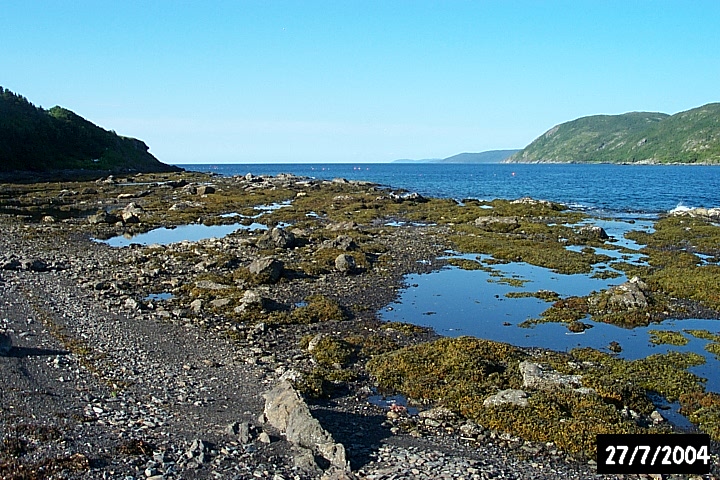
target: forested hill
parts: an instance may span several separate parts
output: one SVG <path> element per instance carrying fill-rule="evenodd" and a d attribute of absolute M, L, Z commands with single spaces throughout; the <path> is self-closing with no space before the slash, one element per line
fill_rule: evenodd
<path fill-rule="evenodd" d="M 67 109 L 57 106 L 47 110 L 35 106 L 22 96 L 0 87 L 0 172 L 14 172 L 18 171 L 43 172 L 69 170 L 93 170 L 134 172 L 151 172 L 176 171 L 181 169 L 159 162 L 148 150 L 148 146 L 140 140 L 121 136 L 95 125 Z"/>
<path fill-rule="evenodd" d="M 713 103 L 670 116 L 662 113 L 635 112 L 618 115 L 601 115 L 584 117 L 555 126 L 522 150 L 509 158 L 506 162 L 539 163 L 696 163 L 720 164 L 720 103 Z"/>

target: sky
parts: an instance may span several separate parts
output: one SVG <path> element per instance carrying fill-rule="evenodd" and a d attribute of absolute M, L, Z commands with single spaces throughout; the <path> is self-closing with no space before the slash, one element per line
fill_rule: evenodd
<path fill-rule="evenodd" d="M 358 163 L 446 157 L 459 153 L 524 147 L 554 125 L 587 115 L 648 111 L 675 113 L 720 100 L 720 0 L 466 1 L 311 1 L 204 1 L 0 0 L 0 85 L 47 109 L 58 104 L 109 130 L 146 141 L 155 157 L 166 163 Z"/>

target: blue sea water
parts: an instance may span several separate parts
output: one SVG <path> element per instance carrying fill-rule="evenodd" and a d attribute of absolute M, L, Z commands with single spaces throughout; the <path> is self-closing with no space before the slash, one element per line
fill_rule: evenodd
<path fill-rule="evenodd" d="M 624 217 L 645 217 L 668 211 L 680 205 L 691 207 L 708 207 L 720 206 L 720 167 L 708 166 L 545 164 L 433 164 L 375 163 L 371 164 L 217 164 L 178 165 L 189 170 L 208 172 L 229 176 L 251 173 L 255 175 L 287 173 L 324 179 L 340 177 L 352 180 L 367 180 L 389 187 L 414 191 L 428 196 L 490 200 L 497 198 L 513 199 L 527 196 L 559 202 L 594 214 Z"/>

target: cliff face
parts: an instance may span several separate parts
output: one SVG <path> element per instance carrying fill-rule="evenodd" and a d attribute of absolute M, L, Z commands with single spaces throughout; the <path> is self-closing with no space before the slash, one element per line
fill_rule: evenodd
<path fill-rule="evenodd" d="M 0 172 L 42 172 L 68 170 L 95 170 L 137 172 L 152 172 L 175 171 L 180 169 L 162 163 L 150 153 L 147 145 L 140 140 L 119 136 L 92 123 L 69 110 L 57 106 L 47 110 L 36 107 L 22 96 L 0 87 Z"/>
<path fill-rule="evenodd" d="M 521 151 L 511 157 L 507 162 L 526 163 L 698 163 L 720 164 L 720 103 L 713 103 L 670 116 L 662 113 L 635 112 L 618 115 L 603 115 L 584 117 L 558 125 L 549 130 Z"/>

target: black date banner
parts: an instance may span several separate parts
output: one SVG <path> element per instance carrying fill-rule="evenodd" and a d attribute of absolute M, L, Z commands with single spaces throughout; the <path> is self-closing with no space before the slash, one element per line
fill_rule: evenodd
<path fill-rule="evenodd" d="M 703 434 L 599 434 L 597 438 L 597 473 L 602 474 L 704 474 L 709 473 L 711 464 L 710 445 L 709 435 Z"/>

